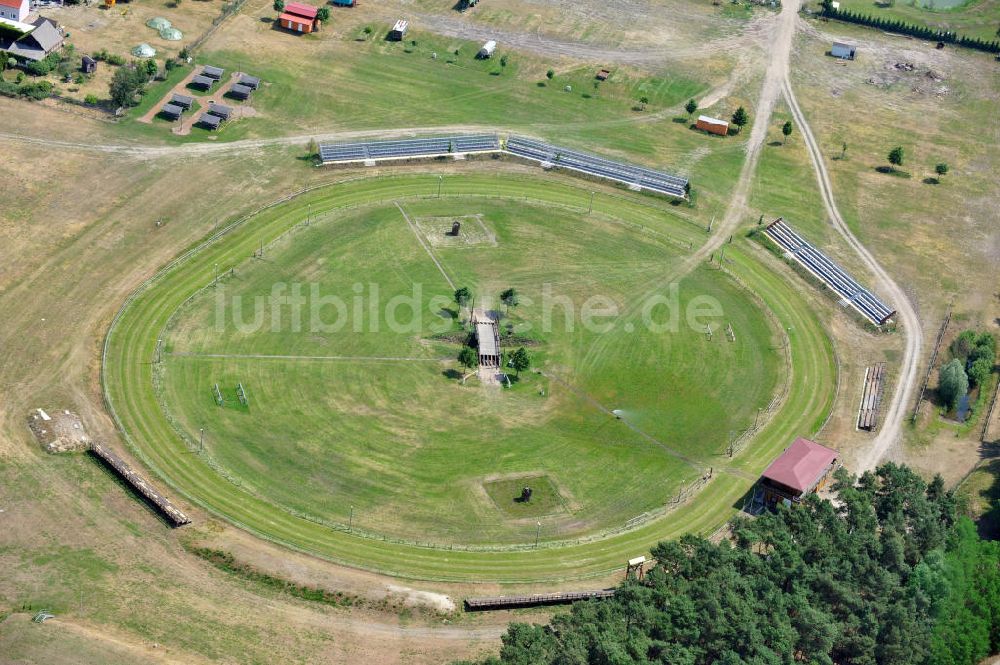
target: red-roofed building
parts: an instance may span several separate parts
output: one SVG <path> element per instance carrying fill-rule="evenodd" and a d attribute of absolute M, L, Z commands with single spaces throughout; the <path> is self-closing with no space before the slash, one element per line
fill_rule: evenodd
<path fill-rule="evenodd" d="M 807 439 L 799 437 L 762 473 L 760 486 L 763 491 L 764 505 L 771 506 L 779 502 L 791 503 L 800 501 L 807 495 L 816 491 L 824 486 L 832 472 L 836 468 L 839 457 L 838 452 Z"/>
<path fill-rule="evenodd" d="M 318 10 L 317 8 L 307 4 L 296 2 L 289 2 L 284 6 L 284 11 L 279 17 L 279 23 L 282 27 L 296 32 L 305 33 L 310 33 L 315 29 Z"/>

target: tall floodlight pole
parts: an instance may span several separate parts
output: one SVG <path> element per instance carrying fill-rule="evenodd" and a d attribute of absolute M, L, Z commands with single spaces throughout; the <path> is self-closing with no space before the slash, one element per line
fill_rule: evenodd
<path fill-rule="evenodd" d="M 540 525 L 541 527 L 540 521 L 536 523 L 536 534 L 534 547 L 537 549 L 538 545 L 540 530 Z"/>
<path fill-rule="evenodd" d="M 439 180 L 437 196 L 439 199 L 441 196 L 441 192 L 443 181 L 443 176 L 439 175 Z"/>
<path fill-rule="evenodd" d="M 589 207 L 588 214 L 591 214 L 593 209 L 593 204 L 595 192 L 593 190 L 590 194 L 590 202 Z"/>
<path fill-rule="evenodd" d="M 156 355 L 156 363 L 160 363 L 161 361 L 162 338 L 157 340 Z"/>
<path fill-rule="evenodd" d="M 349 532 L 353 532 L 353 523 L 354 507 L 352 504 L 350 507 Z"/>
<path fill-rule="evenodd" d="M 214 282 L 216 285 L 218 282 L 219 275 L 218 268 L 218 264 L 217 262 L 214 266 L 215 275 Z"/>
<path fill-rule="evenodd" d="M 199 450 L 203 452 L 204 436 L 204 428 L 200 428 Z"/>

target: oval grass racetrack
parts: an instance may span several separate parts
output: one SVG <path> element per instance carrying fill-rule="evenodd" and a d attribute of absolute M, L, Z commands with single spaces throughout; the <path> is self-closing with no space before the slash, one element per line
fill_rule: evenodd
<path fill-rule="evenodd" d="M 739 333 L 733 343 L 719 329 L 713 339 L 677 316 L 676 329 L 652 333 L 637 315 L 600 317 L 600 328 L 583 324 L 583 302 L 613 303 L 617 312 L 640 306 L 651 293 L 672 292 L 659 284 L 681 262 L 688 249 L 605 216 L 523 201 L 449 197 L 319 214 L 267 248 L 266 261 L 248 259 L 236 276 L 200 293 L 177 312 L 163 335 L 163 357 L 156 370 L 156 386 L 166 410 L 188 441 L 197 441 L 200 426 L 208 428 L 204 456 L 240 487 L 291 512 L 331 526 L 423 544 L 493 548 L 588 537 L 662 510 L 664 500 L 717 464 L 732 431 L 742 430 L 775 395 L 783 362 L 776 331 L 755 301 L 717 269 L 697 269 L 676 285 L 676 312 L 689 313 L 697 303 L 719 303 L 725 315 L 712 324 L 731 323 Z M 468 331 L 457 323 L 451 286 L 437 266 L 455 283 L 472 288 L 478 308 L 509 286 L 519 291 L 519 305 L 501 310 L 501 327 L 516 329 L 526 340 L 504 341 L 508 353 L 527 342 L 542 376 L 527 371 L 506 389 L 456 379 L 458 341 Z M 298 293 L 296 309 L 273 303 L 272 290 Z M 248 409 L 234 395 L 238 383 L 253 395 Z M 536 491 L 529 503 L 514 501 L 525 485 Z M 445 235 L 460 216 L 465 225 L 458 237 Z M 216 384 L 225 399 L 221 409 L 211 389 Z M 661 446 L 628 427 L 639 427 Z M 406 305 L 386 313 L 392 301 Z M 325 301 L 325 317 L 314 308 Z M 623 420 L 609 417 L 615 407 Z"/>
<path fill-rule="evenodd" d="M 721 457 L 718 466 L 739 467 L 745 474 L 717 473 L 711 482 L 686 505 L 632 530 L 576 543 L 543 543 L 543 547 L 485 551 L 431 548 L 361 537 L 298 517 L 246 492 L 224 478 L 185 443 L 163 413 L 152 381 L 157 341 L 174 312 L 213 280 L 217 263 L 222 271 L 245 261 L 263 240 L 266 245 L 302 221 L 304 205 L 309 204 L 314 215 L 337 209 L 433 197 L 440 183 L 436 175 L 358 180 L 313 190 L 289 202 L 269 207 L 171 263 L 131 299 L 113 323 L 106 342 L 102 376 L 107 403 L 118 426 L 139 458 L 186 498 L 258 536 L 330 560 L 403 577 L 453 581 L 531 582 L 603 575 L 622 566 L 624 559 L 645 552 L 657 541 L 691 532 L 709 533 L 729 518 L 756 474 L 797 435 L 810 435 L 821 425 L 833 401 L 835 366 L 829 339 L 804 300 L 782 283 L 780 279 L 733 244 L 726 252 L 732 270 L 762 298 L 788 334 L 792 368 L 786 400 L 744 453 L 731 461 Z M 466 175 L 443 179 L 445 196 L 496 196 L 585 210 L 591 191 L 544 179 Z M 704 235 L 669 211 L 635 197 L 599 192 L 593 203 L 595 213 L 640 224 L 650 232 L 676 238 L 682 244 L 701 241 Z"/>

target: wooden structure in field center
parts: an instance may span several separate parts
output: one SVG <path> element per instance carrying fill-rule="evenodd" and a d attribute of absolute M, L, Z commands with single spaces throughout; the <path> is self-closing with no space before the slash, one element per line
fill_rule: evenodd
<path fill-rule="evenodd" d="M 558 593 L 515 596 L 505 596 L 470 598 L 465 599 L 464 603 L 467 611 L 500 610 L 567 604 L 583 600 L 612 598 L 615 594 L 615 589 L 601 589 L 599 590 L 575 591 Z"/>
<path fill-rule="evenodd" d="M 307 34 L 313 32 L 316 26 L 318 12 L 317 8 L 307 4 L 296 2 L 290 2 L 285 5 L 283 13 L 278 17 L 279 25 L 284 28 L 295 32 Z"/>
<path fill-rule="evenodd" d="M 142 497 L 159 510 L 162 514 L 173 526 L 178 527 L 190 523 L 190 519 L 154 488 L 125 462 L 108 448 L 98 443 L 93 443 L 89 451 L 113 470 L 121 478 L 137 491 Z"/>
<path fill-rule="evenodd" d="M 763 473 L 758 486 L 764 506 L 772 507 L 778 503 L 792 505 L 799 502 L 806 496 L 822 488 L 837 465 L 839 458 L 839 452 L 801 437 L 795 440 Z"/>
<path fill-rule="evenodd" d="M 729 128 L 729 123 L 723 120 L 702 115 L 696 120 L 696 128 L 711 133 L 727 137 Z"/>
<path fill-rule="evenodd" d="M 858 417 L 858 428 L 869 431 L 874 431 L 877 426 L 877 419 L 884 388 L 886 363 L 882 362 L 868 367 L 866 371 L 861 402 Z"/>
<path fill-rule="evenodd" d="M 474 310 L 472 314 L 472 322 L 477 342 L 479 362 L 480 367 L 500 367 L 500 344 L 497 320 L 480 310 Z"/>

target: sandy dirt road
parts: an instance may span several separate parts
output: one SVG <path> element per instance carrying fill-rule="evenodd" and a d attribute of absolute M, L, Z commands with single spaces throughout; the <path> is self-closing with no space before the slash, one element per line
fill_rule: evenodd
<path fill-rule="evenodd" d="M 875 277 L 877 291 L 890 302 L 897 311 L 897 315 L 905 340 L 896 386 L 885 413 L 882 426 L 870 447 L 860 458 L 855 472 L 860 473 L 874 469 L 888 453 L 901 436 L 901 427 L 916 384 L 923 342 L 921 324 L 911 301 L 903 290 L 882 267 L 874 256 L 853 234 L 840 213 L 833 195 L 832 184 L 818 144 L 797 102 L 786 71 L 782 84 L 784 94 L 796 123 L 805 141 L 817 178 L 825 209 L 833 226 Z"/>

